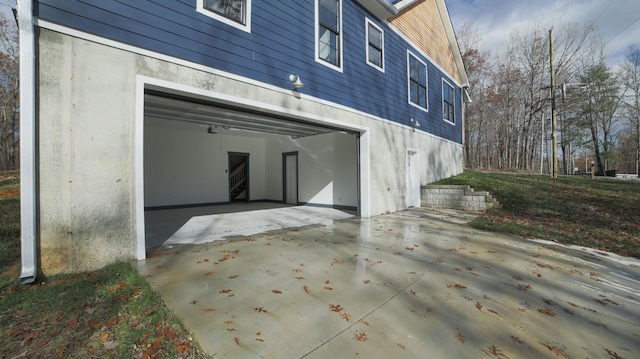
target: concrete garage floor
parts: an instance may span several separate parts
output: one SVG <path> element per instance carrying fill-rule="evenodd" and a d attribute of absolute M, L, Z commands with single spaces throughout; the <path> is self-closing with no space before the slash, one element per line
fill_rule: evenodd
<path fill-rule="evenodd" d="M 353 212 L 313 206 L 293 206 L 281 203 L 265 202 L 236 202 L 226 205 L 205 206 L 145 211 L 146 233 L 146 246 L 148 250 L 153 251 L 164 244 L 193 244 L 210 242 L 234 236 L 245 236 L 277 229 L 297 227 L 313 224 L 331 224 L 334 220 L 348 218 L 354 216 Z"/>
<path fill-rule="evenodd" d="M 139 261 L 139 269 L 206 350 L 217 358 L 634 358 L 640 357 L 640 261 L 605 253 L 479 231 L 466 225 L 476 213 L 423 209 L 413 209 L 367 219 L 347 218 L 328 224 L 281 230 L 201 244 L 166 244 L 145 261 Z"/>

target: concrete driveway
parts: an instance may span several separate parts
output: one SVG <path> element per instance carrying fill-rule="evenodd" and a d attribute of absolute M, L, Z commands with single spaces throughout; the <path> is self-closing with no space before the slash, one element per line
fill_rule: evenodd
<path fill-rule="evenodd" d="M 139 269 L 206 351 L 218 358 L 640 358 L 640 261 L 610 254 L 480 231 L 465 225 L 477 214 L 421 208 L 365 219 L 354 218 L 338 220 L 331 224 L 276 231 L 196 245 L 165 245 L 149 259 L 139 262 Z"/>

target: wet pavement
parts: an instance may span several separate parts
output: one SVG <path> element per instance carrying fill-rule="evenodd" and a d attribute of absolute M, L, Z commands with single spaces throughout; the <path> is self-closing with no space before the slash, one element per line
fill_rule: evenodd
<path fill-rule="evenodd" d="M 166 244 L 146 260 L 139 262 L 138 268 L 205 350 L 217 358 L 640 358 L 640 261 L 607 253 L 480 231 L 466 225 L 477 213 L 419 208 L 365 219 L 353 218 L 338 220 L 328 224 L 281 230 L 201 244 Z"/>

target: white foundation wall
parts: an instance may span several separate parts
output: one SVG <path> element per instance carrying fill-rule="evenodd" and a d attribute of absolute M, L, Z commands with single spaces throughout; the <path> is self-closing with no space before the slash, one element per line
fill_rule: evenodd
<path fill-rule="evenodd" d="M 94 269 L 115 261 L 132 258 L 134 247 L 134 203 L 132 194 L 133 178 L 133 132 L 136 91 L 134 67 L 130 66 L 133 57 L 129 55 L 114 56 L 113 49 L 41 29 L 38 33 L 37 42 L 39 56 L 37 89 L 38 163 L 38 225 L 40 268 L 45 275 Z"/>
<path fill-rule="evenodd" d="M 145 207 L 229 202 L 228 171 L 228 152 L 249 153 L 250 199 L 265 199 L 265 185 L 262 179 L 265 175 L 265 139 L 207 133 L 207 126 L 176 121 L 146 118 L 144 130 L 144 171 Z"/>
<path fill-rule="evenodd" d="M 140 194 L 144 189 L 143 145 L 144 135 L 141 94 L 144 87 L 186 95 L 321 124 L 328 124 L 361 133 L 361 207 L 365 216 L 405 209 L 406 153 L 408 147 L 417 150 L 421 160 L 420 182 L 424 184 L 462 172 L 462 146 L 400 125 L 306 96 L 303 88 L 298 95 L 289 90 L 288 73 L 282 72 L 282 88 L 258 83 L 187 63 L 175 63 L 170 59 L 138 49 L 130 48 L 69 30 L 63 33 L 38 27 L 36 43 L 39 56 L 37 89 L 38 103 L 38 230 L 41 267 L 45 275 L 95 269 L 118 260 L 130 260 L 144 254 L 144 200 Z M 355 140 L 335 140 L 331 145 L 345 149 L 322 158 L 310 152 L 306 159 L 300 150 L 300 174 L 312 177 L 319 174 L 310 190 L 301 188 L 299 199 L 347 205 L 352 205 L 357 197 L 351 181 L 328 189 L 329 182 L 318 166 L 331 164 L 330 158 L 341 158 L 332 168 L 334 178 L 354 178 L 354 158 L 342 158 L 356 154 L 348 149 L 355 145 Z M 270 141 L 263 152 L 279 154 L 264 159 L 263 171 L 267 179 L 261 188 L 252 181 L 252 196 L 282 200 L 281 152 L 295 151 L 296 147 L 276 148 Z M 315 149 L 319 154 L 328 147 L 322 138 L 297 139 L 297 145 Z M 229 143 L 225 151 L 248 152 Z M 161 129 L 150 129 L 165 137 Z"/>
<path fill-rule="evenodd" d="M 414 132 L 410 129 L 397 126 L 390 126 L 384 122 L 372 121 L 370 130 L 371 140 L 371 154 L 370 158 L 371 168 L 371 215 L 375 215 L 407 209 L 407 151 L 416 151 L 419 159 L 420 177 L 420 184 L 423 185 L 461 173 L 463 169 L 462 158 L 462 146 L 419 131 Z"/>

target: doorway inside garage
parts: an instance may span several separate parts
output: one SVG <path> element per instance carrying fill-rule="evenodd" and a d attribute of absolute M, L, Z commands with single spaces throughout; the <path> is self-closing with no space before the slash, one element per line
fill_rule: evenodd
<path fill-rule="evenodd" d="M 286 113 L 247 106 L 239 99 L 237 103 L 222 102 L 211 96 L 154 88 L 144 89 L 143 140 L 142 153 L 144 166 L 142 174 L 144 187 L 144 237 L 138 232 L 138 257 L 141 244 L 147 253 L 169 240 L 187 226 L 198 225 L 190 230 L 195 236 L 220 226 L 210 214 L 234 212 L 235 227 L 242 229 L 253 223 L 261 222 L 253 219 L 256 212 L 294 206 L 305 206 L 332 211 L 341 211 L 350 215 L 360 214 L 361 191 L 360 130 L 349 126 L 342 127 L 331 121 L 294 117 Z M 232 224 L 226 233 L 234 235 Z M 323 215 L 314 214 L 309 220 Z"/>
<path fill-rule="evenodd" d="M 250 197 L 249 195 L 250 191 L 249 184 L 249 171 L 250 167 L 249 162 L 250 153 L 244 153 L 228 152 L 228 170 L 229 176 L 228 180 L 229 188 L 229 202 L 249 202 Z"/>
<path fill-rule="evenodd" d="M 288 152 L 283 154 L 283 202 L 289 204 L 294 205 L 298 205 L 298 152 Z"/>

